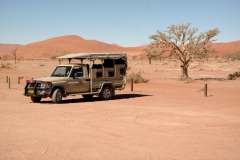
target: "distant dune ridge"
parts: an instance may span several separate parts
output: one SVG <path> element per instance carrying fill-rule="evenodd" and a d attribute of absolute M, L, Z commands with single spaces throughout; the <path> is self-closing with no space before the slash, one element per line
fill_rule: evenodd
<path fill-rule="evenodd" d="M 146 46 L 127 47 L 123 47 L 116 44 L 110 44 L 102 42 L 95 40 L 87 40 L 79 36 L 73 35 L 64 36 L 56 37 L 41 41 L 32 43 L 26 45 L 14 44 L 0 44 L 0 57 L 3 57 L 4 55 L 8 55 L 8 57 L 11 57 L 10 51 L 14 49 L 18 45 L 17 57 L 30 58 L 49 58 L 53 56 L 57 56 L 69 53 L 92 52 L 139 52 L 141 53 Z M 233 54 L 240 50 L 240 41 L 234 41 L 236 42 L 222 43 L 214 43 L 212 47 L 216 49 L 214 55 L 218 55 L 220 57 L 225 54 Z"/>
<path fill-rule="evenodd" d="M 213 48 L 215 48 L 215 54 L 221 56 L 225 54 L 233 54 L 239 51 L 240 51 L 240 40 L 238 41 L 237 41 L 226 43 L 215 43 L 213 44 Z"/>
<path fill-rule="evenodd" d="M 1 56 L 5 54 L 9 54 L 12 49 L 16 47 L 18 47 L 20 49 L 22 46 L 23 48 L 23 45 L 17 44 L 1 44 L 0 42 L 0 56 Z"/>

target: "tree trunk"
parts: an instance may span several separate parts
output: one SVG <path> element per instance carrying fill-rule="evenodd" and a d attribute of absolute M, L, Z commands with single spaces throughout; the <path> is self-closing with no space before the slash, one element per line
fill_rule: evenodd
<path fill-rule="evenodd" d="M 189 64 L 187 63 L 183 63 L 181 66 L 182 71 L 181 80 L 184 80 L 188 78 L 188 68 Z"/>

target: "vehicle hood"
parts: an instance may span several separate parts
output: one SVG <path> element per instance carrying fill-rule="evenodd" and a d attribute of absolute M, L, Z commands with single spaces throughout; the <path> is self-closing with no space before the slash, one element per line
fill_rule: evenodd
<path fill-rule="evenodd" d="M 66 77 L 43 77 L 41 78 L 35 79 L 33 80 L 40 81 L 53 82 L 58 81 L 62 81 L 70 78 Z"/>

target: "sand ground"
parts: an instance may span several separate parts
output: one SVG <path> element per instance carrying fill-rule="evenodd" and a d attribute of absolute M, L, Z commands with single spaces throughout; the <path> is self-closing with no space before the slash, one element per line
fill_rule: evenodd
<path fill-rule="evenodd" d="M 128 85 L 124 91 L 117 91 L 116 97 L 109 101 L 100 101 L 97 96 L 90 102 L 83 100 L 81 96 L 70 96 L 64 99 L 62 104 L 52 104 L 50 99 L 43 99 L 40 104 L 31 103 L 30 98 L 22 95 L 26 79 L 37 78 L 50 75 L 58 61 L 46 60 L 21 60 L 15 65 L 13 61 L 0 61 L 0 64 L 5 64 L 11 68 L 0 68 L 0 160 L 12 159 L 47 160 L 60 159 L 64 160 L 87 159 L 120 159 L 168 159 L 184 160 L 188 159 L 211 160 L 236 160 L 240 159 L 240 79 L 232 81 L 223 80 L 228 74 L 240 70 L 240 62 L 217 62 L 213 60 L 208 62 L 194 62 L 190 65 L 189 76 L 195 79 L 202 79 L 189 84 L 179 81 L 180 74 L 179 63 L 172 61 L 155 62 L 151 65 L 137 60 L 129 60 L 129 73 L 141 71 L 143 76 L 150 79 L 150 83 L 142 84 L 135 84 L 133 93 Z M 203 88 L 206 83 L 208 87 L 208 96 L 204 97 Z M 6 76 L 11 77 L 11 90 L 6 82 Z M 17 76 L 22 76 L 21 84 L 17 84 Z"/>

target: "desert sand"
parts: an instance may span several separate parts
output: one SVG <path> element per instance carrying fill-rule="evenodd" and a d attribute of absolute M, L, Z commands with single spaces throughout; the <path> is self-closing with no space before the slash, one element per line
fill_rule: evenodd
<path fill-rule="evenodd" d="M 57 60 L 42 59 L 34 60 L 18 60 L 16 66 L 13 60 L 4 61 L 0 59 L 0 63 L 10 68 L 0 68 L 0 160 L 7 160 L 12 159 L 47 160 L 60 159 L 64 160 L 87 159 L 121 160 L 126 159 L 166 159 L 185 160 L 189 159 L 210 160 L 240 160 L 240 79 L 234 80 L 225 80 L 227 75 L 240 70 L 240 61 L 217 61 L 213 59 L 206 62 L 191 62 L 189 69 L 189 76 L 197 80 L 188 84 L 179 80 L 180 74 L 179 62 L 169 61 L 158 62 L 154 61 L 150 66 L 146 61 L 134 60 L 129 58 L 129 68 L 128 73 L 141 71 L 144 78 L 150 79 L 149 83 L 135 84 L 132 93 L 129 84 L 124 91 L 117 91 L 116 96 L 113 100 L 101 101 L 96 97 L 91 101 L 86 101 L 80 96 L 70 96 L 64 99 L 62 104 L 52 104 L 50 98 L 42 99 L 41 103 L 32 103 L 29 97 L 22 96 L 26 79 L 49 76 L 57 64 Z M 203 87 L 208 84 L 208 96 L 204 97 Z M 6 75 L 11 78 L 11 90 L 6 82 Z M 23 77 L 20 84 L 17 83 L 17 77 Z"/>

